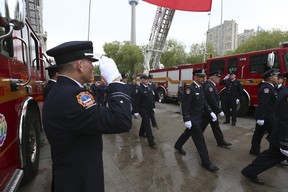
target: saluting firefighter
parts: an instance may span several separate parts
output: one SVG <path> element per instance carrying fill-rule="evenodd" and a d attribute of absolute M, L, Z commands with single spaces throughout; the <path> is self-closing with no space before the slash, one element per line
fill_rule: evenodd
<path fill-rule="evenodd" d="M 93 57 L 93 46 L 91 41 L 71 41 L 59 45 L 47 51 L 47 55 L 54 57 L 58 67 L 59 75 L 56 83 L 48 95 L 44 103 L 43 110 L 43 124 L 46 135 L 51 147 L 52 159 L 53 163 L 52 168 L 52 191 L 57 192 L 89 192 L 93 191 L 104 192 L 104 181 L 103 160 L 102 153 L 103 149 L 102 134 L 121 133 L 130 131 L 132 125 L 130 108 L 131 100 L 126 89 L 124 84 L 120 82 L 121 76 L 115 63 L 112 59 L 103 56 L 99 61 L 99 68 L 109 87 L 109 97 L 108 102 L 109 108 L 103 106 L 96 103 L 94 98 L 91 93 L 84 88 L 84 83 L 90 83 L 94 73 L 94 67 L 91 63 L 98 60 Z"/>
<path fill-rule="evenodd" d="M 224 112 L 226 118 L 226 122 L 225 120 L 224 124 L 230 124 L 230 117 L 232 121 L 231 125 L 234 126 L 236 125 L 237 107 L 237 105 L 240 101 L 243 94 L 243 87 L 240 81 L 236 79 L 236 77 L 237 71 L 233 70 L 230 70 L 228 75 L 226 75 L 222 81 L 221 80 L 220 85 L 224 85 L 226 88 L 223 97 L 222 108 Z"/>
<path fill-rule="evenodd" d="M 203 85 L 205 98 L 208 104 L 212 110 L 216 115 L 224 116 L 224 113 L 219 105 L 220 99 L 219 93 L 216 87 L 217 84 L 219 84 L 221 75 L 218 71 L 214 72 L 211 72 L 208 76 L 210 77 L 209 78 Z M 220 128 L 218 118 L 216 121 L 212 121 L 210 114 L 206 113 L 203 116 L 201 126 L 202 131 L 204 132 L 207 127 L 208 124 L 210 123 L 212 130 L 218 146 L 220 147 L 224 147 L 231 146 L 232 144 L 225 141 L 224 138 L 223 134 Z"/>
<path fill-rule="evenodd" d="M 275 85 L 277 85 L 278 73 L 275 69 L 272 68 L 264 73 L 262 77 L 264 81 L 260 83 L 258 93 L 258 105 L 255 111 L 255 115 L 256 123 L 255 130 L 252 139 L 251 144 L 251 148 L 249 152 L 250 154 L 255 155 L 259 155 L 260 153 L 261 141 L 266 131 L 267 133 L 268 131 L 268 137 L 272 130 L 275 124 L 276 119 L 275 115 L 275 111 L 277 96 L 277 92 L 275 88 Z"/>
<path fill-rule="evenodd" d="M 180 136 L 173 147 L 181 153 L 179 154 L 186 155 L 186 151 L 182 147 L 191 136 L 201 158 L 201 165 L 206 169 L 211 172 L 215 172 L 220 169 L 212 163 L 209 158 L 208 152 L 203 133 L 201 127 L 201 122 L 202 116 L 206 111 L 210 114 L 212 121 L 217 121 L 217 116 L 212 111 L 205 100 L 202 85 L 204 82 L 206 75 L 202 70 L 196 70 L 193 72 L 194 76 L 194 80 L 192 84 L 187 87 L 182 98 L 182 112 L 184 124 L 186 129 Z"/>
<path fill-rule="evenodd" d="M 154 104 L 154 96 L 149 86 L 148 76 L 146 74 L 142 74 L 140 77 L 141 83 L 137 90 L 138 91 L 135 95 L 135 111 L 134 116 L 138 117 L 139 113 L 142 119 L 142 120 L 139 132 L 139 136 L 142 137 L 146 137 L 151 148 L 155 148 L 154 136 L 153 135 L 150 123 L 150 118 L 153 112 Z"/>

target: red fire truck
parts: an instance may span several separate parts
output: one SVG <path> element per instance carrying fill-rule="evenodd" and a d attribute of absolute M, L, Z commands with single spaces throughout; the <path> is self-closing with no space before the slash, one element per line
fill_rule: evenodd
<path fill-rule="evenodd" d="M 46 78 L 42 51 L 40 45 L 40 41 L 25 18 L 25 8 L 24 1 L 19 0 L 13 1 L 1 1 L 0 10 L 0 191 L 15 191 L 21 180 L 26 182 L 30 180 L 37 174 L 39 161 L 40 137 L 40 132 L 42 129 L 41 117 L 40 113 L 43 100 L 42 92 L 44 83 L 46 82 Z"/>
<path fill-rule="evenodd" d="M 244 90 L 244 94 L 238 107 L 238 115 L 242 116 L 247 114 L 250 106 L 257 106 L 258 101 L 257 97 L 258 91 L 258 85 L 262 80 L 261 76 L 266 69 L 272 67 L 276 69 L 281 73 L 287 72 L 288 66 L 288 42 L 280 43 L 280 47 L 271 49 L 252 52 L 208 59 L 206 63 L 200 64 L 189 64 L 181 65 L 171 68 L 152 70 L 150 72 L 153 76 L 153 80 L 158 86 L 159 96 L 162 101 L 168 98 L 177 98 L 178 85 L 183 83 L 190 84 L 193 78 L 193 70 L 198 69 L 204 69 L 207 75 L 212 71 L 220 71 L 222 79 L 231 70 L 237 71 L 237 77 L 242 83 Z M 224 87 L 218 86 L 222 98 L 223 94 L 225 94 Z"/>

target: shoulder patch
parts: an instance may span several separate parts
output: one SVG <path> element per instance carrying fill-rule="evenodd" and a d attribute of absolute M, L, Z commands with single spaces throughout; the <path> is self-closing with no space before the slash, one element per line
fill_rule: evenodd
<path fill-rule="evenodd" d="M 86 108 L 87 107 L 88 107 L 92 106 L 95 102 L 95 100 L 93 96 L 87 91 L 82 91 L 84 92 L 80 92 L 76 97 L 79 104 Z"/>
<path fill-rule="evenodd" d="M 264 93 L 269 93 L 270 91 L 270 89 L 268 88 L 264 88 Z"/>
<path fill-rule="evenodd" d="M 189 87 L 187 88 L 186 88 L 185 92 L 186 94 L 190 94 L 191 93 L 191 89 Z"/>
<path fill-rule="evenodd" d="M 209 87 L 209 91 L 212 92 L 213 92 L 213 87 Z"/>

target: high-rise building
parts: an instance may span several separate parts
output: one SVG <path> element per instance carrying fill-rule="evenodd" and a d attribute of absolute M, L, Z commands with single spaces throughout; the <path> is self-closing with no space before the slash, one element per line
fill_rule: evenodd
<path fill-rule="evenodd" d="M 229 51 L 234 51 L 237 47 L 237 39 L 238 29 L 238 25 L 235 20 L 224 20 L 224 23 L 221 25 L 219 25 L 208 30 L 206 40 L 207 43 L 211 43 L 215 50 L 218 54 L 224 54 Z M 222 32 L 222 36 L 221 34 Z"/>
<path fill-rule="evenodd" d="M 244 32 L 240 34 L 238 34 L 238 38 L 237 47 L 244 43 L 245 42 L 252 37 L 257 35 L 257 31 L 256 33 L 255 30 L 251 29 L 252 30 L 246 30 L 248 29 L 244 30 Z"/>
<path fill-rule="evenodd" d="M 26 0 L 26 16 L 30 23 L 33 29 L 36 33 L 40 39 L 42 46 L 42 47 L 45 52 L 46 48 L 46 44 L 47 36 L 46 32 L 43 31 L 43 0 Z"/>

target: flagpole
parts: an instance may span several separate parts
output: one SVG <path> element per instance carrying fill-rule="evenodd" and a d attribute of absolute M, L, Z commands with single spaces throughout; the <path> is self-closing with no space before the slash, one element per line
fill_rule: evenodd
<path fill-rule="evenodd" d="M 210 28 L 210 22 L 211 16 L 211 12 L 209 12 L 208 15 L 209 16 L 208 23 L 208 29 L 206 33 L 206 41 L 204 51 L 203 59 L 203 63 L 207 62 L 206 61 L 206 57 L 207 49 L 208 36 Z"/>
<path fill-rule="evenodd" d="M 90 21 L 91 7 L 91 0 L 89 0 L 89 9 L 88 22 L 88 41 L 90 37 Z"/>
<path fill-rule="evenodd" d="M 221 26 L 220 41 L 220 54 L 222 57 L 223 53 L 223 0 L 221 0 Z"/>

